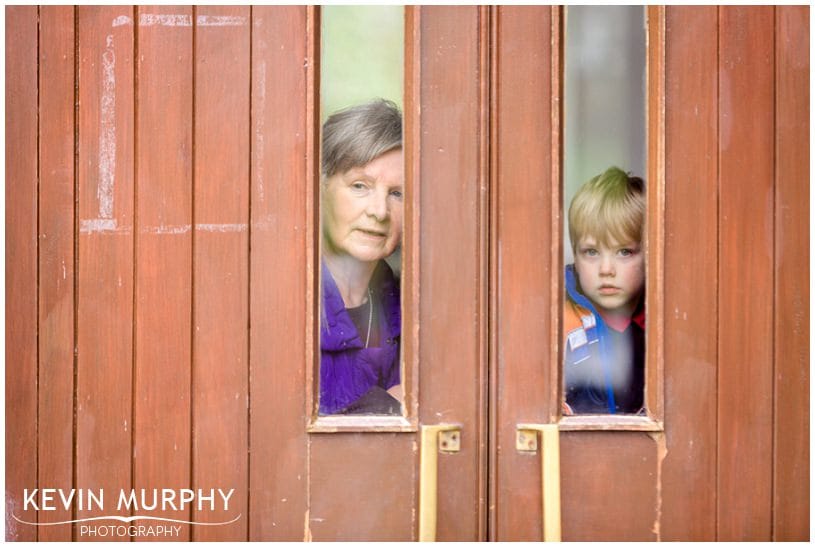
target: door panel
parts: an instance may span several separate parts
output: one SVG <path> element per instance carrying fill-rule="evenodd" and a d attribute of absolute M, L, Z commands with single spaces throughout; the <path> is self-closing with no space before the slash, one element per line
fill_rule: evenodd
<path fill-rule="evenodd" d="M 288 6 L 254 6 L 251 12 L 251 185 L 250 208 L 249 322 L 249 464 L 248 540 L 299 541 L 303 539 L 308 505 L 308 447 L 305 441 L 306 405 L 303 399 L 309 314 L 305 305 L 306 279 L 303 269 L 307 261 L 307 228 L 313 225 L 308 207 L 309 192 L 291 189 L 313 175 L 313 160 L 306 150 L 314 150 L 310 127 L 313 104 L 306 101 L 311 81 L 302 60 L 315 58 L 308 50 L 313 40 L 313 12 L 304 7 Z M 301 98 L 299 107 L 292 107 L 292 97 Z"/>
<path fill-rule="evenodd" d="M 560 247 L 551 243 L 560 223 L 558 172 L 559 167 L 558 108 L 551 98 L 558 95 L 558 58 L 551 48 L 553 35 L 559 35 L 559 12 L 548 7 L 502 7 L 493 8 L 494 58 L 497 72 L 492 87 L 493 98 L 492 239 L 492 278 L 494 284 L 492 338 L 494 349 L 492 361 L 494 389 L 491 435 L 495 443 L 491 450 L 492 495 L 496 501 L 491 524 L 491 539 L 506 541 L 541 539 L 540 454 L 516 452 L 516 426 L 520 423 L 549 423 L 556 414 L 558 394 L 556 368 L 550 368 L 549 363 L 556 358 L 557 340 L 549 334 L 558 314 Z"/>
<path fill-rule="evenodd" d="M 486 413 L 486 300 L 487 296 L 486 259 L 487 210 L 486 133 L 485 42 L 487 35 L 486 9 L 474 7 L 424 7 L 419 10 L 421 75 L 419 160 L 420 208 L 419 252 L 420 260 L 419 416 L 422 424 L 429 425 L 448 422 L 462 424 L 461 451 L 456 454 L 441 454 L 439 460 L 440 491 L 438 514 L 438 540 L 475 540 L 483 537 L 486 483 L 484 477 Z"/>
<path fill-rule="evenodd" d="M 5 153 L 6 277 L 5 368 L 6 462 L 5 466 L 6 496 L 6 539 L 12 541 L 36 541 L 37 527 L 18 523 L 9 512 L 29 522 L 37 520 L 37 512 L 32 509 L 24 510 L 22 502 L 24 490 L 37 482 L 37 419 L 38 393 L 37 387 L 38 285 L 38 238 L 37 212 L 38 190 L 38 95 L 31 92 L 38 87 L 38 10 L 34 5 L 6 10 L 6 88 Z"/>
<path fill-rule="evenodd" d="M 599 539 L 621 541 L 654 541 L 658 538 L 660 513 L 659 493 L 656 487 L 664 453 L 660 448 L 661 433 L 581 431 L 561 434 L 561 488 L 563 525 L 562 536 L 564 541 L 595 541 Z"/>
<path fill-rule="evenodd" d="M 717 434 L 717 305 L 718 171 L 718 154 L 708 153 L 717 147 L 718 85 L 716 50 L 718 41 L 717 8 L 713 7 L 669 8 L 666 15 L 666 135 L 665 139 L 666 187 L 665 224 L 672 227 L 665 238 L 665 272 L 681 272 L 681 276 L 665 275 L 665 309 L 675 311 L 665 316 L 665 360 L 666 415 L 670 417 L 666 446 L 668 453 L 662 472 L 663 494 L 662 515 L 660 531 L 663 540 L 703 541 L 716 535 L 716 490 L 710 486 L 716 481 L 716 454 L 714 450 Z M 687 241 L 694 241 L 695 259 L 687 260 Z M 694 223 L 682 221 L 692 215 Z M 692 139 L 681 135 L 695 135 Z"/>
<path fill-rule="evenodd" d="M 807 539 L 809 534 L 808 155 L 809 10 L 804 7 L 650 7 L 649 122 L 648 361 L 650 418 L 635 422 L 560 423 L 562 259 L 563 8 L 556 7 L 406 7 L 405 120 L 406 219 L 403 260 L 403 354 L 408 416 L 398 428 L 364 419 L 347 428 L 314 427 L 318 351 L 319 8 L 298 6 L 208 7 L 8 7 L 6 60 L 7 334 L 6 372 L 7 540 L 83 539 L 78 526 L 39 527 L 28 524 L 120 513 L 81 510 L 23 511 L 23 490 L 35 488 L 235 488 L 228 516 L 190 509 L 149 514 L 203 522 L 239 519 L 222 527 L 182 526 L 180 540 L 415 540 L 422 512 L 421 427 L 452 423 L 461 426 L 461 449 L 438 454 L 437 533 L 438 540 L 540 540 L 542 536 L 541 452 L 516 449 L 517 424 L 560 424 L 560 526 L 563 540 Z"/>
<path fill-rule="evenodd" d="M 775 200 L 775 245 L 777 250 L 775 263 L 774 338 L 779 341 L 774 348 L 775 373 L 774 412 L 774 431 L 775 453 L 773 484 L 773 521 L 774 539 L 786 541 L 808 538 L 810 506 L 809 438 L 810 414 L 809 393 L 805 386 L 810 385 L 809 362 L 809 254 L 810 244 L 809 229 L 810 177 L 809 166 L 810 104 L 809 75 L 809 7 L 776 7 L 776 112 L 775 145 L 777 153 L 775 164 L 776 189 Z"/>
<path fill-rule="evenodd" d="M 133 25 L 112 26 L 111 22 L 120 17 L 130 19 L 134 10 L 128 6 L 97 8 L 83 6 L 77 10 L 79 102 L 78 120 L 77 213 L 79 217 L 77 291 L 81 295 L 77 313 L 79 328 L 77 334 L 77 399 L 82 405 L 76 421 L 76 482 L 82 488 L 103 489 L 112 492 L 132 485 L 133 396 L 133 352 L 134 190 L 133 156 L 134 128 L 134 30 Z M 96 509 L 88 516 L 100 516 L 111 513 Z M 130 512 L 126 509 L 112 513 L 122 516 L 129 516 Z M 96 231 L 105 226 L 115 231 L 109 232 Z M 99 465 L 99 457 L 106 456 L 105 465 Z"/>
<path fill-rule="evenodd" d="M 38 219 L 39 243 L 39 275 L 38 382 L 40 395 L 38 409 L 38 481 L 68 487 L 72 481 L 72 468 L 69 456 L 72 449 L 72 415 L 74 386 L 73 362 L 74 330 L 74 213 L 73 94 L 75 86 L 73 10 L 68 6 L 43 8 L 40 13 L 39 79 L 49 79 L 51 84 L 39 97 L 39 215 Z M 38 540 L 70 540 L 70 526 L 60 525 L 40 529 Z M 70 512 L 61 507 L 51 512 L 39 515 L 43 522 L 58 522 L 70 519 Z"/>
<path fill-rule="evenodd" d="M 248 318 L 248 253 L 249 176 L 250 164 L 246 160 L 249 154 L 250 66 L 249 7 L 201 7 L 196 8 L 196 19 L 202 23 L 229 21 L 229 25 L 212 26 L 203 23 L 197 29 L 195 43 L 195 153 L 194 160 L 195 180 L 193 221 L 198 227 L 193 235 L 193 334 L 192 452 L 193 488 L 210 488 L 214 485 L 235 485 L 234 502 L 230 505 L 238 515 L 247 512 L 247 470 L 245 451 L 248 441 L 246 414 L 248 395 L 248 334 L 245 328 Z M 212 541 L 247 536 L 246 520 L 242 520 L 228 527 L 192 527 L 192 539 Z M 194 508 L 191 513 L 193 521 L 205 521 L 208 513 Z"/>

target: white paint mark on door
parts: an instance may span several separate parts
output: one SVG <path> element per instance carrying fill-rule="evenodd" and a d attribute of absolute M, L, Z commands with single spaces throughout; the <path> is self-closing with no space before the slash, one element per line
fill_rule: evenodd
<path fill-rule="evenodd" d="M 139 26 L 158 26 L 185 27 L 192 26 L 192 19 L 190 15 L 178 14 L 146 14 L 140 14 L 139 21 Z"/>
<path fill-rule="evenodd" d="M 196 19 L 197 25 L 202 26 L 245 26 L 247 23 L 247 18 L 243 16 L 224 16 L 202 15 L 198 15 Z"/>
<path fill-rule="evenodd" d="M 265 155 L 264 150 L 264 139 L 265 129 L 264 125 L 266 102 L 266 66 L 265 62 L 261 62 L 258 67 L 258 88 L 256 100 L 257 111 L 254 117 L 256 127 L 255 128 L 256 147 L 255 160 L 255 174 L 257 182 L 258 196 L 260 203 L 265 202 L 264 179 L 263 164 L 262 159 Z"/>
<path fill-rule="evenodd" d="M 120 15 L 113 20 L 112 25 L 114 27 L 129 25 L 132 25 L 132 19 L 128 16 L 124 15 Z"/>
<path fill-rule="evenodd" d="M 106 41 L 106 48 L 102 56 L 102 91 L 100 99 L 100 119 L 98 175 L 99 181 L 97 194 L 99 201 L 99 219 L 113 219 L 113 203 L 116 160 L 116 136 L 115 119 L 116 107 L 115 56 L 112 35 L 108 35 Z"/>

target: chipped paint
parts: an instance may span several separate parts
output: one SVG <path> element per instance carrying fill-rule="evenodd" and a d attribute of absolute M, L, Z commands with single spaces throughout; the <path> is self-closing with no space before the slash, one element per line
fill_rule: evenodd
<path fill-rule="evenodd" d="M 257 68 L 258 74 L 257 80 L 258 86 L 255 104 L 257 111 L 254 117 L 256 126 L 255 131 L 255 139 L 256 153 L 254 154 L 255 160 L 255 177 L 257 182 L 258 198 L 260 203 L 265 202 L 263 162 L 261 161 L 265 156 L 264 146 L 265 124 L 264 119 L 266 107 L 266 62 L 261 62 Z"/>
<path fill-rule="evenodd" d="M 106 48 L 102 55 L 102 92 L 100 98 L 100 121 L 98 170 L 99 182 L 97 193 L 99 201 L 99 219 L 113 219 L 113 202 L 116 160 L 116 134 L 115 129 L 116 95 L 115 66 L 116 58 L 113 43 L 113 36 L 109 34 L 106 38 Z"/>
<path fill-rule="evenodd" d="M 182 14 L 150 14 L 146 13 L 139 16 L 139 26 L 158 26 L 181 27 L 187 27 L 192 26 L 192 19 L 190 15 Z"/>
<path fill-rule="evenodd" d="M 83 234 L 97 233 L 112 232 L 130 232 L 129 228 L 118 228 L 116 220 L 112 219 L 96 218 L 98 219 L 86 219 L 80 221 L 80 233 Z"/>
<path fill-rule="evenodd" d="M 668 453 L 665 436 L 665 432 L 650 432 L 649 435 L 655 442 L 657 453 L 656 499 L 655 510 L 655 519 L 651 531 L 656 536 L 655 541 L 661 541 L 661 523 L 663 499 L 662 494 L 662 473 L 663 463 Z"/>
<path fill-rule="evenodd" d="M 303 542 L 312 542 L 312 533 L 310 527 L 310 509 L 307 508 L 304 515 L 305 525 L 304 535 Z"/>
<path fill-rule="evenodd" d="M 120 15 L 115 18 L 112 22 L 112 27 L 124 26 L 128 25 L 132 25 L 133 21 L 129 16 L 124 15 Z"/>
<path fill-rule="evenodd" d="M 243 16 L 224 16 L 202 15 L 198 15 L 196 19 L 197 26 L 243 26 L 247 25 L 247 18 Z"/>
<path fill-rule="evenodd" d="M 196 225 L 196 231 L 219 232 L 241 232 L 246 231 L 248 225 L 243 223 L 231 224 L 202 224 L 200 223 Z"/>

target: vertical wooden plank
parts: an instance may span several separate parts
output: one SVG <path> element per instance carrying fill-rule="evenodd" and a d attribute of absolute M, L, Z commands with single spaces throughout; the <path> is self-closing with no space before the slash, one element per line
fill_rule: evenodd
<path fill-rule="evenodd" d="M 718 540 L 769 540 L 771 536 L 773 399 L 773 274 L 774 228 L 773 224 L 774 134 L 774 12 L 772 7 L 720 7 L 719 75 L 720 229 L 719 252 L 719 376 L 718 499 Z"/>
<path fill-rule="evenodd" d="M 648 433 L 621 431 L 578 431 L 562 433 L 560 441 L 561 453 L 562 540 L 570 541 L 653 541 L 657 534 L 653 524 L 658 520 L 657 494 L 653 485 L 658 469 L 658 453 L 654 448 L 654 441 Z M 528 453 L 537 460 L 539 453 Z"/>
<path fill-rule="evenodd" d="M 308 523 L 307 487 L 308 479 L 305 394 L 306 390 L 306 280 L 307 184 L 315 184 L 308 176 L 307 162 L 315 160 L 316 147 L 308 148 L 307 108 L 314 103 L 307 98 L 307 76 L 315 67 L 315 59 L 307 54 L 309 28 L 307 14 L 314 11 L 301 6 L 252 7 L 251 177 L 250 338 L 250 459 L 249 540 L 303 540 Z"/>
<path fill-rule="evenodd" d="M 118 511 L 111 496 L 131 488 L 133 305 L 133 43 L 132 7 L 80 7 L 78 11 L 79 97 L 78 134 L 79 138 L 78 185 L 79 241 L 78 250 L 78 326 L 76 470 L 77 487 L 105 491 L 107 496 L 104 510 L 82 511 L 82 518 L 116 514 L 127 516 L 128 511 Z M 84 535 L 80 526 L 76 539 L 130 539 Z"/>
<path fill-rule="evenodd" d="M 318 434 L 311 440 L 309 530 L 315 541 L 406 541 L 414 535 L 414 502 L 418 494 L 410 487 L 416 462 L 415 443 L 413 436 L 399 433 L 367 433 Z M 450 473 L 443 470 L 443 460 L 453 463 L 457 454 L 440 455 L 439 469 L 440 482 L 451 489 L 459 487 Z M 455 513 L 446 515 L 439 509 L 439 526 L 444 521 L 470 517 L 470 515 Z M 446 496 L 440 492 L 439 503 Z"/>
<path fill-rule="evenodd" d="M 41 488 L 61 488 L 69 490 L 73 486 L 74 337 L 74 8 L 69 6 L 48 6 L 40 9 L 40 134 L 39 147 L 40 169 L 39 210 L 39 306 L 38 483 Z M 41 527 L 37 539 L 50 541 L 71 539 L 71 525 Z M 40 522 L 59 522 L 73 519 L 72 510 L 59 506 L 53 511 L 40 511 Z"/>
<path fill-rule="evenodd" d="M 485 494 L 476 479 L 481 471 L 481 430 L 486 427 L 480 408 L 488 402 L 482 399 L 481 387 L 486 380 L 486 340 L 483 329 L 486 319 L 487 271 L 484 265 L 487 242 L 487 176 L 482 163 L 487 160 L 484 140 L 486 99 L 482 91 L 482 79 L 488 76 L 482 65 L 480 42 L 487 37 L 488 22 L 485 11 L 473 6 L 430 6 L 421 8 L 420 169 L 418 180 L 421 185 L 420 222 L 421 297 L 419 314 L 420 338 L 419 417 L 422 424 L 429 425 L 448 422 L 462 424 L 461 452 L 440 456 L 438 468 L 441 490 L 451 494 L 439 496 L 437 540 L 475 541 L 484 537 L 485 530 L 480 529 L 479 500 Z M 407 333 L 414 325 L 402 329 Z"/>
<path fill-rule="evenodd" d="M 776 188 L 775 219 L 775 307 L 774 311 L 775 369 L 775 437 L 773 539 L 785 541 L 807 541 L 810 537 L 810 512 L 809 375 L 809 202 L 809 114 L 809 69 L 809 8 L 802 6 L 776 7 L 776 91 L 775 184 Z"/>
<path fill-rule="evenodd" d="M 193 527 L 192 539 L 206 541 L 247 540 L 248 448 L 248 217 L 250 182 L 249 175 L 250 11 L 248 7 L 200 7 L 195 12 L 195 174 L 194 233 L 193 430 L 193 488 L 208 491 L 212 488 L 234 489 L 228 508 L 205 506 L 203 511 L 193 510 L 193 522 L 227 522 L 241 515 L 231 526 Z"/>
<path fill-rule="evenodd" d="M 138 489 L 189 488 L 191 479 L 190 462 L 191 305 L 192 111 L 192 11 L 191 7 L 138 7 L 136 141 L 136 222 L 138 233 L 136 240 L 136 333 L 134 447 L 134 487 Z M 182 510 L 153 511 L 151 515 L 190 521 L 191 512 L 189 506 Z M 189 526 L 183 524 L 179 539 L 189 540 Z"/>
<path fill-rule="evenodd" d="M 6 287 L 5 358 L 5 414 L 6 436 L 5 453 L 6 541 L 36 541 L 37 527 L 19 523 L 14 517 L 30 522 L 37 522 L 37 511 L 23 511 L 24 490 L 37 488 L 37 480 L 37 290 L 38 148 L 38 10 L 36 6 L 6 6 L 5 49 L 6 53 L 5 142 Z"/>
<path fill-rule="evenodd" d="M 665 263 L 664 322 L 666 453 L 661 475 L 662 517 L 660 527 L 661 540 L 710 541 L 716 539 L 716 484 L 717 386 L 717 315 L 718 155 L 710 152 L 717 149 L 718 99 L 717 56 L 718 24 L 716 7 L 671 7 L 666 8 L 666 84 Z"/>
<path fill-rule="evenodd" d="M 493 193 L 494 264 L 501 267 L 494 279 L 496 285 L 495 356 L 492 366 L 497 367 L 497 383 L 493 401 L 497 408 L 497 435 L 492 457 L 497 459 L 496 475 L 496 529 L 493 539 L 501 541 L 538 541 L 542 539 L 539 453 L 520 453 L 515 448 L 517 423 L 549 423 L 555 416 L 550 415 L 553 394 L 548 367 L 559 367 L 558 363 L 550 362 L 551 340 L 547 334 L 551 327 L 551 242 L 560 239 L 552 236 L 552 201 L 559 197 L 550 190 L 559 186 L 559 181 L 551 180 L 552 166 L 552 148 L 551 7 L 500 6 L 494 24 L 496 37 L 493 127 L 493 175 L 496 187 Z"/>

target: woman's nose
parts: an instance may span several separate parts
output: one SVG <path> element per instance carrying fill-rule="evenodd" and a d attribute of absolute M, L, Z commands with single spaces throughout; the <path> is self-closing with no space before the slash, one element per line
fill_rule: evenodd
<path fill-rule="evenodd" d="M 366 209 L 366 214 L 373 217 L 378 221 L 382 222 L 386 219 L 388 214 L 387 203 L 387 193 L 379 192 L 373 192 L 369 197 Z"/>

